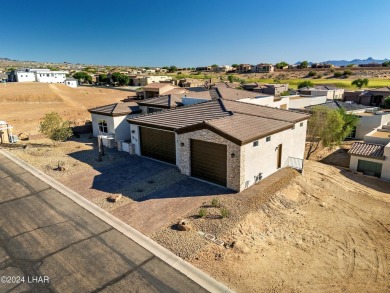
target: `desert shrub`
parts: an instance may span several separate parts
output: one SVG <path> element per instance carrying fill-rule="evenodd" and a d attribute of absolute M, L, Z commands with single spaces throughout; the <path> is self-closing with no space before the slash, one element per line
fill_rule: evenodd
<path fill-rule="evenodd" d="M 228 209 L 224 208 L 221 209 L 221 214 L 222 218 L 226 218 L 230 216 L 230 211 Z"/>
<path fill-rule="evenodd" d="M 314 71 L 310 71 L 308 74 L 309 77 L 312 77 L 316 75 L 316 72 Z"/>
<path fill-rule="evenodd" d="M 350 70 L 345 70 L 343 73 L 343 75 L 349 76 L 352 75 L 352 71 Z"/>
<path fill-rule="evenodd" d="M 317 74 L 316 78 L 319 78 L 317 79 L 322 78 L 323 75 L 321 74 Z"/>
<path fill-rule="evenodd" d="M 206 216 L 207 214 L 207 210 L 205 208 L 201 208 L 200 210 L 199 208 L 198 216 L 202 218 Z"/>
<path fill-rule="evenodd" d="M 338 78 L 339 77 L 343 76 L 343 73 L 338 71 L 336 72 L 334 72 L 334 77 Z"/>
<path fill-rule="evenodd" d="M 73 133 L 70 127 L 70 123 L 68 121 L 64 121 L 59 114 L 55 112 L 50 112 L 52 113 L 47 113 L 44 118 L 40 123 L 40 129 L 39 129 L 42 134 L 56 142 L 61 141 L 65 141 L 70 137 L 74 134 Z"/>
<path fill-rule="evenodd" d="M 218 199 L 216 198 L 215 198 L 211 201 L 211 205 L 214 207 L 219 207 L 220 205 L 220 203 Z"/>

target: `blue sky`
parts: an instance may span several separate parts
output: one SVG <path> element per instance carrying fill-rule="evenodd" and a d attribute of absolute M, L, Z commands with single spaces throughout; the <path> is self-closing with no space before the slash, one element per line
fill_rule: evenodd
<path fill-rule="evenodd" d="M 0 57 L 23 60 L 120 65 L 153 66 L 175 65 L 180 66 L 197 66 L 215 64 L 278 62 L 284 60 L 290 63 L 305 60 L 316 62 L 326 60 L 364 58 L 371 57 L 379 59 L 390 58 L 390 1 L 384 0 L 336 0 L 321 1 L 293 0 L 275 0 L 271 1 L 253 0 L 232 1 L 228 0 L 191 1 L 161 0 L 62 1 L 50 0 L 12 0 L 0 0 Z"/>

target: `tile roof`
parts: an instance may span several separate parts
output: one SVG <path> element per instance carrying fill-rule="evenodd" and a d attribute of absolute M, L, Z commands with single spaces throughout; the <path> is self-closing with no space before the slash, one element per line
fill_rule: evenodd
<path fill-rule="evenodd" d="M 332 101 L 327 101 L 326 103 L 310 106 L 305 107 L 305 109 L 310 110 L 314 108 L 319 106 L 323 106 L 332 109 L 339 109 L 341 108 L 346 110 L 347 111 L 361 110 L 368 109 L 374 108 L 373 107 L 361 105 L 362 104 L 351 103 L 334 100 Z"/>
<path fill-rule="evenodd" d="M 249 141 L 289 128 L 293 127 L 295 122 L 302 121 L 308 119 L 309 115 L 300 113 L 239 102 L 220 99 L 211 101 L 150 114 L 128 119 L 128 123 L 174 131 L 181 133 L 193 131 L 199 129 L 208 128 L 220 134 L 230 140 L 238 144 L 243 144 Z"/>
<path fill-rule="evenodd" d="M 166 96 L 162 96 L 155 98 L 154 98 L 138 101 L 138 105 L 145 106 L 149 106 L 153 107 L 153 106 L 157 107 L 166 108 L 176 108 L 176 107 L 181 105 L 181 95 L 164 95 Z"/>
<path fill-rule="evenodd" d="M 246 114 L 271 119 L 289 122 L 294 123 L 308 119 L 310 115 L 305 113 L 292 111 L 290 110 L 286 110 L 264 106 L 246 103 L 234 101 L 224 100 L 223 103 L 226 109 L 226 110 L 238 113 Z"/>
<path fill-rule="evenodd" d="M 188 106 L 181 107 L 176 109 L 166 110 L 159 112 L 139 116 L 134 118 L 128 119 L 130 123 L 147 126 L 169 130 L 175 130 L 184 127 L 200 123 L 204 121 L 224 117 L 232 114 L 224 110 L 221 101 L 213 101 L 211 102 L 206 102 Z"/>
<path fill-rule="evenodd" d="M 236 114 L 224 118 L 207 121 L 204 123 L 210 126 L 216 130 L 226 134 L 226 135 L 231 136 L 232 140 L 237 140 L 237 142 L 241 142 L 246 143 L 281 131 L 287 129 L 292 128 L 293 124 L 288 122 L 269 119 L 261 117 L 243 114 Z"/>
<path fill-rule="evenodd" d="M 351 155 L 366 157 L 367 157 L 384 160 L 384 145 L 375 144 L 362 142 L 355 142 L 352 146 L 348 153 Z"/>
<path fill-rule="evenodd" d="M 139 108 L 138 104 L 134 102 L 125 102 L 121 103 L 116 103 L 102 106 L 94 108 L 88 109 L 89 112 L 92 113 L 104 115 L 109 116 L 121 116 L 125 115 L 141 113 L 141 111 Z"/>

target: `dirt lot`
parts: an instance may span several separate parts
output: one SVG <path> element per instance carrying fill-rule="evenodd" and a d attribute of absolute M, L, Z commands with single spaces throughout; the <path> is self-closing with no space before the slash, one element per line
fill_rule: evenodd
<path fill-rule="evenodd" d="M 25 132 L 33 135 L 38 133 L 38 127 L 40 119 L 47 113 L 53 111 L 57 112 L 63 117 L 78 125 L 91 118 L 90 114 L 86 109 L 120 101 L 128 96 L 134 96 L 132 92 L 111 88 L 85 86 L 81 86 L 77 88 L 71 88 L 62 84 L 26 83 L 8 83 L 0 85 L 0 120 L 6 121 L 14 127 L 14 134 Z"/>
<path fill-rule="evenodd" d="M 204 249 L 189 259 L 193 264 L 239 292 L 390 292 L 390 183 L 359 175 L 313 161 L 307 161 L 305 167 L 305 176 L 296 176 L 289 185 L 272 195 L 270 199 L 256 211 L 249 213 L 234 228 L 219 237 L 229 243 L 234 242 L 233 249 L 227 249 L 211 243 Z"/>

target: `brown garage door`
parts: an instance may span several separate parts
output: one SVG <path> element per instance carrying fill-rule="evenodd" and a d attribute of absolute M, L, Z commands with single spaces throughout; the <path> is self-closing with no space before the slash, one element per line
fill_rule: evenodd
<path fill-rule="evenodd" d="M 227 149 L 226 145 L 208 142 L 197 140 L 191 140 L 191 176 L 206 180 L 221 185 L 226 186 L 227 182 Z"/>
<path fill-rule="evenodd" d="M 141 155 L 149 157 L 174 164 L 176 164 L 175 133 L 167 131 L 144 127 L 140 127 L 140 137 L 141 151 Z"/>

